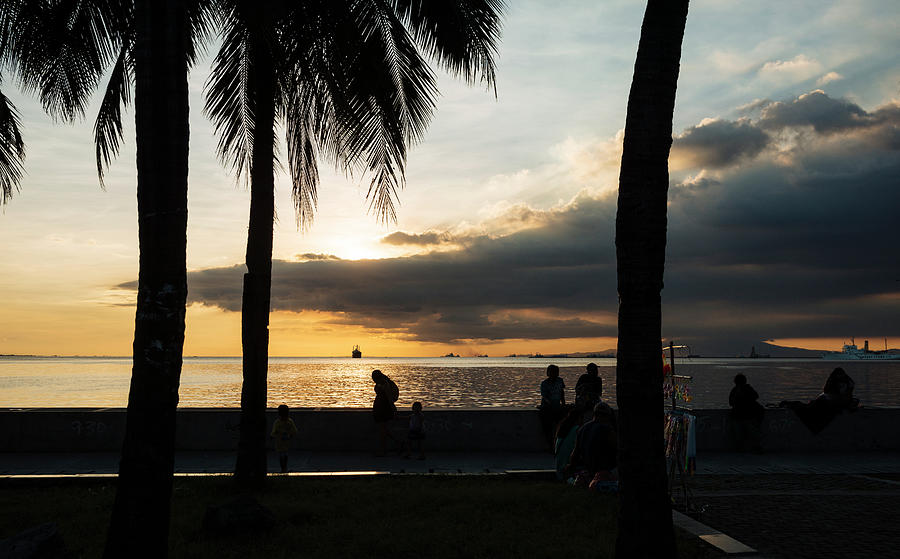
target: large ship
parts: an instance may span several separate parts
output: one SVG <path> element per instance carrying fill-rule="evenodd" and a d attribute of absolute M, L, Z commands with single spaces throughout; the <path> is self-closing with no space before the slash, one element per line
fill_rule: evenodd
<path fill-rule="evenodd" d="M 361 350 L 360 350 L 358 345 L 357 345 L 353 347 L 352 354 L 351 353 L 352 358 L 361 358 L 362 356 Z"/>
<path fill-rule="evenodd" d="M 855 340 L 851 338 L 851 343 L 844 345 L 841 352 L 830 352 L 823 355 L 823 359 L 836 360 L 900 360 L 900 354 L 888 353 L 886 350 L 882 352 L 869 350 L 869 341 L 865 340 L 863 349 L 856 347 Z"/>

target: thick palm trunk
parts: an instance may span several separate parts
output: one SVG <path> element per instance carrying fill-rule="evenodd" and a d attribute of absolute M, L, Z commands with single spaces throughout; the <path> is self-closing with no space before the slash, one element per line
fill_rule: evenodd
<path fill-rule="evenodd" d="M 661 290 L 663 286 L 667 219 L 668 158 L 672 140 L 672 123 L 682 41 L 688 8 L 688 0 L 648 0 L 628 103 L 620 177 L 616 232 L 619 305 L 617 368 L 617 400 L 619 408 L 619 465 L 620 481 L 617 556 L 622 558 L 671 557 L 676 555 L 670 505 L 668 497 L 663 438 L 663 411 L 661 353 Z"/>
<path fill-rule="evenodd" d="M 140 257 L 132 375 L 127 412 L 127 424 L 120 465 L 116 497 L 104 557 L 166 557 L 174 456 L 175 416 L 180 378 L 185 325 L 187 193 L 189 124 L 186 50 L 188 29 L 183 0 L 137 0 L 135 4 L 136 38 L 135 44 L 137 168 L 137 189 Z"/>
<path fill-rule="evenodd" d="M 261 483 L 266 477 L 266 434 L 267 372 L 274 213 L 274 127 L 275 123 L 273 78 L 274 72 L 268 50 L 261 47 L 255 48 L 252 66 L 255 99 L 254 132 L 251 172 L 251 201 L 246 258 L 247 272 L 244 276 L 242 314 L 243 379 L 241 399 L 241 422 L 236 474 L 240 482 Z"/>

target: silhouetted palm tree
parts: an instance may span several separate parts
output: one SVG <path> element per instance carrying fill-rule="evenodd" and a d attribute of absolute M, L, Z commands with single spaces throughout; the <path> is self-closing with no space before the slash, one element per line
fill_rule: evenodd
<path fill-rule="evenodd" d="M 660 361 L 661 343 L 661 297 L 665 257 L 667 218 L 668 160 L 672 139 L 672 123 L 682 41 L 688 9 L 688 0 L 649 0 L 644 18 L 628 105 L 620 176 L 616 231 L 619 308 L 617 364 L 617 399 L 619 410 L 619 516 L 616 555 L 623 558 L 674 557 L 675 549 L 670 503 L 668 498 L 663 436 L 663 378 Z"/>
<path fill-rule="evenodd" d="M 188 150 L 189 140 L 187 74 L 191 39 L 187 0 L 135 0 L 133 18 L 138 212 L 140 259 L 131 387 L 129 393 L 127 423 L 115 503 L 104 557 L 167 556 L 169 513 L 174 465 L 175 418 L 182 361 L 187 284 L 186 261 Z"/>
<path fill-rule="evenodd" d="M 318 180 L 317 159 L 322 156 L 347 171 L 362 170 L 372 174 L 368 195 L 377 216 L 384 220 L 395 220 L 394 199 L 403 182 L 407 147 L 422 136 L 435 103 L 436 88 L 433 75 L 419 51 L 424 51 L 447 69 L 471 82 L 480 79 L 489 85 L 494 85 L 494 60 L 500 28 L 501 0 L 460 0 L 436 3 L 420 0 L 366 1 L 311 0 L 304 2 L 261 2 L 252 0 L 220 0 L 216 12 L 223 39 L 207 89 L 206 110 L 215 123 L 221 156 L 252 188 L 242 307 L 243 382 L 241 402 L 242 416 L 236 475 L 243 480 L 261 481 L 266 476 L 265 419 L 274 208 L 274 174 L 277 122 L 284 123 L 289 167 L 298 222 L 305 227 L 313 217 Z"/>
<path fill-rule="evenodd" d="M 37 91 L 46 110 L 57 119 L 70 120 L 82 116 L 104 73 L 113 68 L 95 126 L 98 167 L 102 182 L 103 169 L 118 148 L 122 133 L 121 106 L 129 101 L 132 74 L 134 78 L 137 161 L 137 189 L 140 256 L 132 376 L 118 486 L 106 548 L 105 557 L 166 556 L 174 449 L 175 417 L 182 360 L 186 292 L 186 248 L 188 148 L 188 102 L 187 69 L 194 56 L 193 39 L 204 29 L 203 0 L 61 0 L 44 2 L 26 1 L 19 12 L 15 51 L 21 66 L 19 77 L 26 89 Z"/>

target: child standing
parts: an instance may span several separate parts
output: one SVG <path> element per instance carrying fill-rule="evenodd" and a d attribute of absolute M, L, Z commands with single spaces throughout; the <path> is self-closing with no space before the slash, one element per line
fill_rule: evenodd
<path fill-rule="evenodd" d="M 414 444 L 419 453 L 418 460 L 424 460 L 425 456 L 423 446 L 423 442 L 425 438 L 425 430 L 423 408 L 421 402 L 414 402 L 412 406 L 412 412 L 410 416 L 408 435 L 406 459 L 410 457 L 410 453 Z"/>
<path fill-rule="evenodd" d="M 278 408 L 278 417 L 274 422 L 271 435 L 275 440 L 276 453 L 278 453 L 281 470 L 282 474 L 287 472 L 288 452 L 291 441 L 297 433 L 297 427 L 289 416 L 289 407 L 281 404 Z"/>

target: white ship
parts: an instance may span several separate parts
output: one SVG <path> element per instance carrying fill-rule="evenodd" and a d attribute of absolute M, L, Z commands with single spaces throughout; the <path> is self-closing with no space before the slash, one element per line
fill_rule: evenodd
<path fill-rule="evenodd" d="M 855 344 L 855 340 L 851 339 L 851 343 L 844 345 L 841 352 L 831 352 L 823 354 L 823 359 L 834 360 L 900 360 L 900 354 L 887 353 L 887 351 L 882 352 L 870 351 L 868 340 L 865 340 L 863 349 L 858 348 Z"/>

